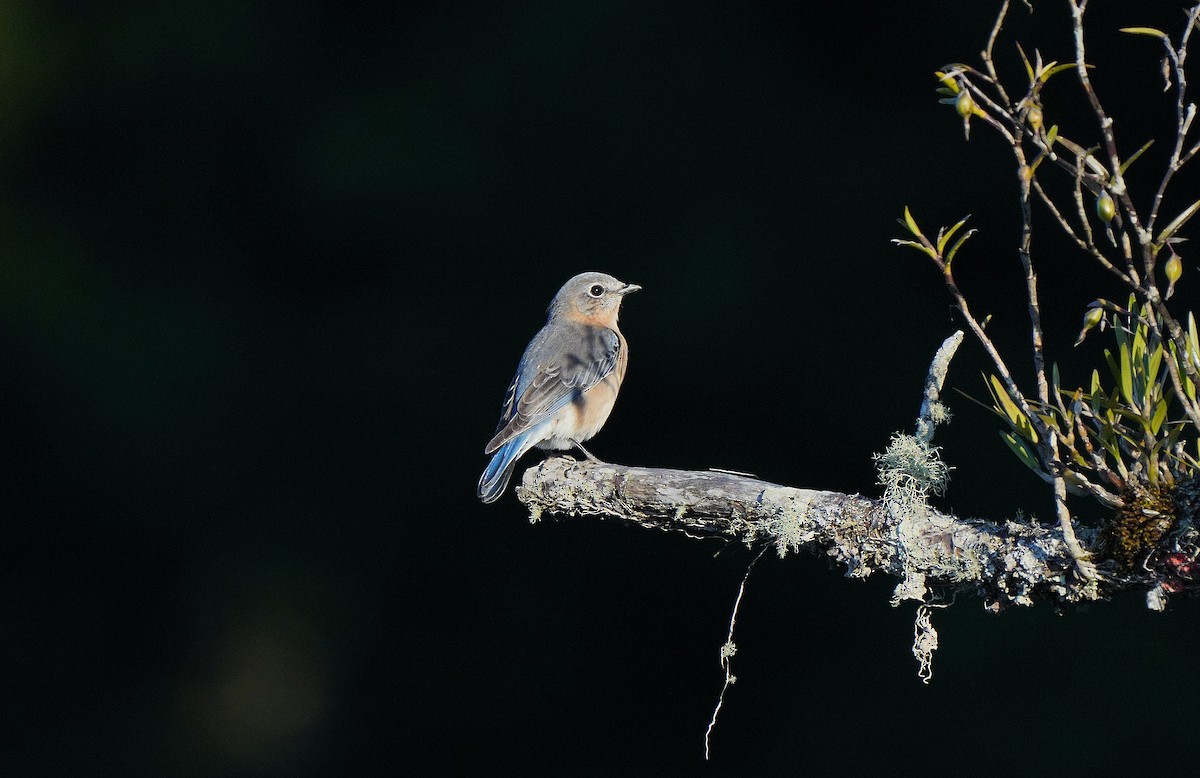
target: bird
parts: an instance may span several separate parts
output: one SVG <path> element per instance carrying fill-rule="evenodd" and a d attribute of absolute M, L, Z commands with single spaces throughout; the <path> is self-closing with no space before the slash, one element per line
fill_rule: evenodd
<path fill-rule="evenodd" d="M 585 272 L 571 278 L 557 291 L 547 310 L 547 322 L 526 347 L 502 404 L 502 411 L 495 435 L 486 445 L 483 453 L 493 455 L 478 483 L 477 495 L 485 504 L 498 500 L 508 484 L 517 460 L 534 446 L 546 450 L 580 449 L 590 460 L 597 461 L 582 445 L 599 431 L 609 417 L 625 374 L 628 360 L 627 341 L 618 328 L 618 316 L 623 297 L 642 288 L 600 272 Z"/>

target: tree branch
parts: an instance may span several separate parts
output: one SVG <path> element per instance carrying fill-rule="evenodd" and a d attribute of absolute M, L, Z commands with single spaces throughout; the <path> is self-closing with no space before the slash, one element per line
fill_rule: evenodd
<path fill-rule="evenodd" d="M 525 471 L 516 493 L 535 523 L 545 516 L 599 516 L 646 528 L 677 532 L 692 538 L 716 538 L 775 548 L 780 557 L 804 550 L 825 556 L 844 567 L 847 576 L 865 578 L 876 572 L 899 578 L 892 604 L 911 598 L 925 604 L 937 602 L 939 589 L 977 592 L 991 610 L 1043 600 L 1062 605 L 1103 598 L 1123 589 L 1143 589 L 1150 607 L 1163 609 L 1168 593 L 1200 591 L 1200 533 L 1193 529 L 1195 509 L 1200 505 L 1200 479 L 1180 486 L 1179 521 L 1132 574 L 1120 574 L 1112 559 L 1083 573 L 1061 528 L 1030 521 L 990 521 L 941 513 L 928 505 L 927 494 L 941 493 L 947 469 L 929 443 L 934 427 L 949 417 L 938 399 L 948 366 L 963 337 L 961 331 L 946 339 L 933 360 L 924 389 L 917 436 L 897 435 L 886 453 L 876 458 L 885 492 L 882 498 L 782 486 L 744 474 L 721 470 L 696 471 L 628 466 L 554 456 Z M 1090 544 L 1096 540 L 1097 532 L 1087 529 L 1080 539 Z"/>
<path fill-rule="evenodd" d="M 1028 605 L 1038 596 L 1062 604 L 1094 598 L 1074 571 L 1075 562 L 1058 528 L 1040 524 L 965 519 L 931 510 L 897 519 L 885 501 L 835 492 L 786 487 L 745 476 L 717 471 L 690 471 L 574 461 L 557 455 L 525 471 L 518 495 L 536 521 L 546 514 L 611 518 L 642 527 L 683 533 L 690 537 L 720 537 L 749 544 L 771 543 L 780 555 L 805 550 L 824 555 L 845 566 L 847 576 L 864 578 L 878 571 L 898 578 L 897 599 L 923 599 L 929 587 L 974 588 L 994 611 L 1011 604 Z"/>

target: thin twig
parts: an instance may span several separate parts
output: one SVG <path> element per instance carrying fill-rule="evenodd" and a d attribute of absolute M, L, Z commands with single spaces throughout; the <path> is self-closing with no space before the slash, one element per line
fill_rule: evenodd
<path fill-rule="evenodd" d="M 1044 190 L 1036 176 L 1032 183 L 1034 191 L 1038 194 L 1039 198 L 1069 238 L 1073 240 L 1080 249 L 1089 254 L 1105 269 L 1114 275 L 1124 283 L 1131 286 L 1135 285 L 1134 281 L 1125 273 L 1114 265 L 1093 242 L 1086 241 L 1077 234 L 1054 202 Z"/>
<path fill-rule="evenodd" d="M 726 692 L 730 686 L 736 682 L 737 678 L 731 672 L 731 661 L 737 649 L 733 639 L 737 616 L 748 578 L 754 566 L 767 550 L 768 546 L 764 545 L 748 565 L 741 581 L 732 611 L 728 630 L 727 639 L 720 649 L 720 660 L 724 673 L 724 683 L 706 731 L 704 739 L 706 762 L 710 757 L 710 738 L 716 724 L 718 715 L 723 703 Z"/>
<path fill-rule="evenodd" d="M 991 82 L 1005 105 L 1010 106 L 1011 102 L 998 76 L 994 65 L 993 54 L 994 45 L 1003 26 L 1009 7 L 1009 0 L 1004 0 L 994 23 L 985 48 L 981 55 Z"/>
<path fill-rule="evenodd" d="M 1152 233 L 1164 195 L 1173 176 L 1183 165 L 1181 158 L 1185 139 L 1195 115 L 1195 105 L 1189 105 L 1185 107 L 1187 82 L 1183 65 L 1186 59 L 1188 42 L 1200 11 L 1200 3 L 1189 10 L 1187 26 L 1181 36 L 1178 52 L 1172 48 L 1169 38 L 1163 39 L 1167 59 L 1170 63 L 1176 86 L 1176 136 L 1171 155 L 1155 195 L 1146 226 L 1147 230 Z"/>

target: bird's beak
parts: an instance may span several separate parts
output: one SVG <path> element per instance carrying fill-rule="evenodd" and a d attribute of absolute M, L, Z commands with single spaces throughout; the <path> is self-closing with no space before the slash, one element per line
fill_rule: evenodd
<path fill-rule="evenodd" d="M 634 284 L 626 284 L 617 292 L 623 296 L 640 290 L 643 288 L 641 286 Z"/>

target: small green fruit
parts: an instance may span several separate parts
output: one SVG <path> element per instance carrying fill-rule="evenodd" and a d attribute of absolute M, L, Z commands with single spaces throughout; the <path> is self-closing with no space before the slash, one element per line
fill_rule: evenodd
<path fill-rule="evenodd" d="M 1113 219 L 1116 213 L 1116 203 L 1108 192 L 1104 189 L 1100 194 L 1096 202 L 1096 211 L 1101 220 L 1107 223 Z"/>
<path fill-rule="evenodd" d="M 1164 271 L 1170 285 L 1174 285 L 1178 281 L 1182 274 L 1182 263 L 1178 255 L 1172 255 L 1168 260 L 1165 265 Z"/>
<path fill-rule="evenodd" d="M 975 111 L 975 104 L 969 93 L 964 89 L 959 95 L 955 102 L 955 108 L 960 117 L 967 118 Z"/>

